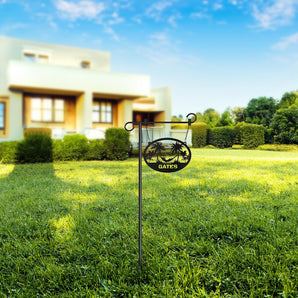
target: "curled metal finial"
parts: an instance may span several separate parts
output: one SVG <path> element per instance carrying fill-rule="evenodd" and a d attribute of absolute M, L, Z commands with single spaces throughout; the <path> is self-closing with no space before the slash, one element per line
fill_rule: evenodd
<path fill-rule="evenodd" d="M 188 113 L 190 114 L 186 114 L 188 115 L 185 117 L 189 119 L 187 120 L 191 120 L 190 123 L 193 123 L 197 121 L 197 117 L 196 114 L 192 113 Z M 190 116 L 193 118 L 189 118 Z"/>
<path fill-rule="evenodd" d="M 132 131 L 134 129 L 133 122 L 127 122 L 124 126 L 124 128 L 128 131 Z M 132 128 L 128 129 L 130 128 L 127 128 L 127 125 L 130 125 L 128 124 L 132 125 Z"/>

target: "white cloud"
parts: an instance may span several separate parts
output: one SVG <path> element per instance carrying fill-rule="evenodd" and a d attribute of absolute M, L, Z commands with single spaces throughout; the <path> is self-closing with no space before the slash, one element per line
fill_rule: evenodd
<path fill-rule="evenodd" d="M 144 56 L 148 59 L 157 64 L 162 65 L 172 65 L 178 63 L 181 59 L 176 55 L 170 52 L 166 51 L 162 51 L 159 49 L 148 47 L 141 46 L 136 49 L 137 53 L 138 53 Z"/>
<path fill-rule="evenodd" d="M 89 0 L 82 0 L 75 2 L 68 1 L 64 0 L 56 0 L 55 5 L 58 10 L 62 15 L 63 17 L 71 20 L 75 20 L 80 18 L 83 19 L 93 19 L 97 17 L 104 9 L 105 8 L 103 3 L 101 2 L 96 2 Z"/>
<path fill-rule="evenodd" d="M 275 29 L 276 27 L 289 24 L 295 16 L 296 11 L 298 6 L 298 0 L 274 0 L 269 3 L 267 2 L 258 6 L 257 4 L 253 4 L 253 16 L 257 22 L 257 27 L 264 29 Z"/>
<path fill-rule="evenodd" d="M 238 4 L 237 0 L 230 0 L 229 2 L 234 5 L 237 5 Z"/>
<path fill-rule="evenodd" d="M 155 33 L 150 35 L 149 37 L 150 43 L 156 46 L 157 44 L 158 46 L 165 45 L 169 45 L 170 43 L 170 42 L 169 38 L 167 34 L 163 32 L 158 32 L 160 33 Z"/>
<path fill-rule="evenodd" d="M 111 25 L 115 25 L 123 22 L 124 20 L 123 18 L 119 17 L 118 13 L 116 12 L 115 11 L 112 15 L 112 19 L 108 21 L 108 24 Z"/>
<path fill-rule="evenodd" d="M 161 15 L 164 10 L 172 5 L 174 1 L 160 1 L 151 5 L 146 11 L 146 15 L 154 19 L 159 20 Z"/>
<path fill-rule="evenodd" d="M 209 15 L 206 14 L 202 12 L 194 12 L 192 13 L 191 13 L 190 17 L 196 19 L 200 19 L 209 18 Z"/>
<path fill-rule="evenodd" d="M 297 44 L 298 44 L 298 33 L 296 33 L 289 36 L 283 38 L 282 41 L 279 42 L 274 45 L 273 46 L 272 48 L 276 50 L 285 50 L 292 45 Z"/>
<path fill-rule="evenodd" d="M 177 27 L 177 25 L 176 20 L 181 19 L 181 15 L 179 14 L 175 14 L 177 15 L 173 15 L 168 18 L 168 19 L 169 25 L 170 23 L 173 27 Z"/>
<path fill-rule="evenodd" d="M 116 33 L 111 27 L 107 27 L 107 25 L 104 29 L 104 32 L 110 35 L 111 35 L 112 39 L 114 39 L 116 41 L 120 41 L 120 38 Z"/>
<path fill-rule="evenodd" d="M 219 10 L 223 8 L 223 5 L 220 3 L 216 3 L 213 5 L 213 9 L 215 10 Z"/>

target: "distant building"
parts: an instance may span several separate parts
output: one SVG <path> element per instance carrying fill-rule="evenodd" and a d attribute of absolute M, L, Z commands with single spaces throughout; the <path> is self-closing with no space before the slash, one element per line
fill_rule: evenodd
<path fill-rule="evenodd" d="M 62 138 L 65 134 L 76 133 L 83 133 L 89 138 L 103 138 L 105 129 L 109 127 L 123 127 L 126 122 L 135 120 L 162 121 L 171 119 L 171 89 L 168 87 L 156 89 L 151 89 L 150 76 L 137 74 L 115 73 L 110 71 L 110 53 L 101 51 L 11 38 L 0 35 L 0 141 L 20 140 L 24 137 L 24 128 L 43 127 L 51 128 L 53 138 Z M 168 127 L 149 128 L 151 133 L 155 131 L 155 138 L 167 134 Z"/>

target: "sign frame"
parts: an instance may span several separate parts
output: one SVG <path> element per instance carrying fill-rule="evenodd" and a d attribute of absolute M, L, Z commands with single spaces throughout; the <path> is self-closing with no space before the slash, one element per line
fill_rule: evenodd
<path fill-rule="evenodd" d="M 188 124 L 188 129 L 192 123 L 196 122 L 197 118 L 196 114 L 192 113 L 188 113 L 186 117 L 189 121 L 180 121 L 182 122 L 175 121 L 157 121 L 149 122 L 145 119 L 144 121 L 138 122 L 136 121 L 126 122 L 124 126 L 125 130 L 130 132 L 130 131 L 134 130 L 136 124 L 138 126 L 138 130 L 139 134 L 138 139 L 138 173 L 139 179 L 138 188 L 139 218 L 139 242 L 138 240 L 139 248 L 139 261 L 138 261 L 140 272 L 142 271 L 142 154 L 142 130 L 143 126 L 147 127 L 149 123 L 150 124 Z M 131 128 L 127 127 L 131 124 Z M 168 138 L 173 140 L 175 138 Z"/>

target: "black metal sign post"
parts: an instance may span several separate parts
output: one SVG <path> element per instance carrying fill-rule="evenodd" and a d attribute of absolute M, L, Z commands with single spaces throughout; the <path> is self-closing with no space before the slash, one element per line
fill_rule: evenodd
<path fill-rule="evenodd" d="M 190 151 L 186 144 L 185 144 L 179 140 L 172 138 L 163 138 L 155 141 L 149 144 L 146 148 L 144 154 L 146 154 L 145 159 L 146 163 L 153 169 L 162 172 L 170 172 L 177 171 L 185 167 L 189 163 L 191 156 Z M 123 126 L 127 131 L 131 131 L 134 129 L 134 125 L 138 125 L 139 133 L 138 143 L 139 157 L 138 171 L 139 179 L 139 187 L 138 191 L 139 203 L 139 269 L 142 270 L 142 128 L 143 126 L 147 127 L 148 124 L 188 124 L 188 130 L 192 123 L 193 123 L 197 120 L 197 116 L 193 113 L 189 113 L 186 117 L 188 121 L 177 122 L 175 121 L 147 122 L 146 120 L 143 122 L 128 122 Z M 162 152 L 163 150 L 167 154 L 169 150 L 166 145 L 163 144 L 163 141 L 173 141 L 176 143 L 170 147 L 173 154 L 174 152 L 178 153 L 178 157 L 173 163 L 174 157 L 166 159 Z M 179 163 L 179 152 L 181 154 L 183 161 Z M 127 125 L 131 125 L 132 127 L 128 129 Z M 183 150 L 183 146 L 187 148 L 187 150 Z M 155 147 L 150 145 L 155 143 Z"/>

